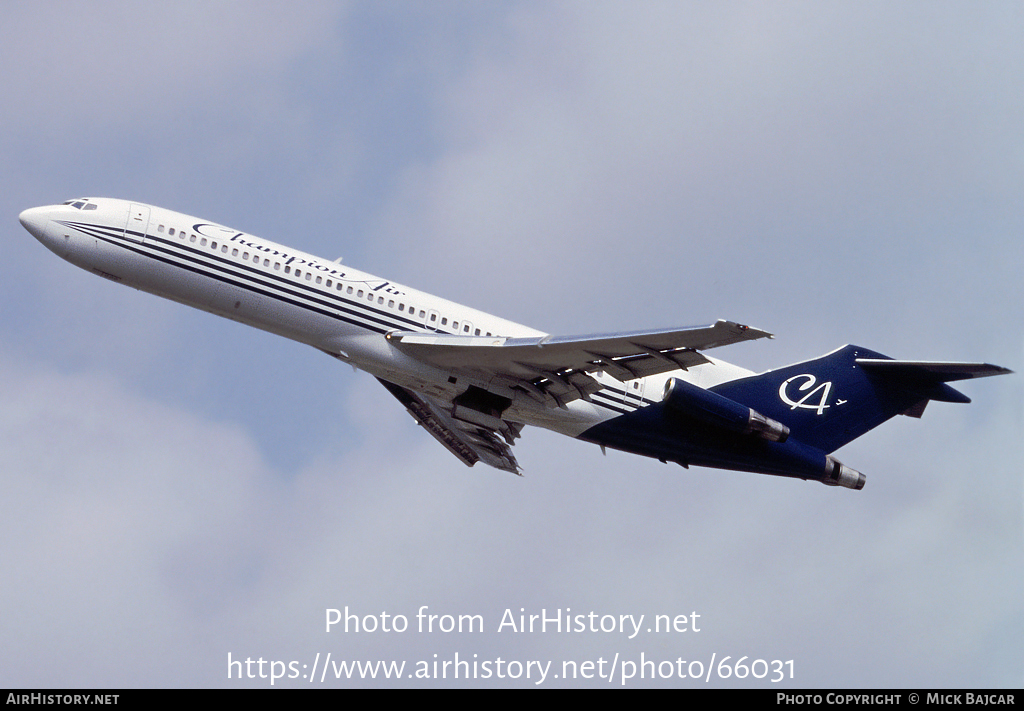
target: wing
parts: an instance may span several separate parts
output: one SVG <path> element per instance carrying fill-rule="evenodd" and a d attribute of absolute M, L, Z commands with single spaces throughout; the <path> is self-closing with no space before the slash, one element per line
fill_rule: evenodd
<path fill-rule="evenodd" d="M 386 336 L 394 346 L 417 360 L 449 370 L 466 372 L 486 382 L 498 378 L 552 407 L 564 407 L 567 403 L 580 398 L 588 399 L 603 386 L 589 374 L 603 370 L 621 381 L 625 381 L 709 362 L 699 351 L 748 340 L 772 336 L 766 332 L 732 322 L 720 320 L 711 326 L 694 328 L 571 337 L 490 338 L 430 333 L 392 332 Z"/>
<path fill-rule="evenodd" d="M 448 409 L 440 405 L 427 396 L 420 395 L 400 386 L 378 378 L 382 385 L 404 405 L 416 421 L 431 435 L 468 466 L 473 466 L 478 460 L 499 469 L 521 475 L 519 466 L 511 450 L 514 440 L 519 437 L 523 425 L 509 422 L 481 413 L 463 411 L 461 415 L 464 419 L 457 419 L 448 413 Z M 498 437 L 499 433 L 504 437 L 505 441 Z"/>

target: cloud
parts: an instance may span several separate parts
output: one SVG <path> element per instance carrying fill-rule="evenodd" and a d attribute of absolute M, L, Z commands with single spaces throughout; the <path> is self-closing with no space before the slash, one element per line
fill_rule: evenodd
<path fill-rule="evenodd" d="M 915 299 L 902 326 L 919 327 L 913 315 L 935 298 L 955 317 L 974 309 L 954 309 L 942 284 L 962 276 L 961 262 L 950 257 L 966 233 L 981 237 L 967 253 L 972 269 L 991 268 L 994 253 L 1006 259 L 1004 230 L 988 231 L 1013 202 L 1005 187 L 1022 182 L 1018 165 L 988 155 L 990 140 L 1016 142 L 1011 116 L 1019 105 L 1000 78 L 1009 70 L 978 48 L 984 31 L 959 27 L 957 10 L 938 12 L 924 20 L 928 42 L 904 38 L 881 9 L 800 7 L 786 12 L 744 4 L 710 8 L 676 4 L 650 4 L 645 13 L 610 2 L 588 12 L 522 10 L 502 27 L 504 41 L 479 50 L 480 58 L 439 97 L 437 119 L 451 148 L 434 161 L 409 166 L 378 236 L 381 249 L 437 276 L 438 288 L 457 267 L 453 299 L 485 298 L 492 311 L 505 303 L 521 310 L 516 294 L 539 286 L 566 314 L 554 315 L 544 302 L 517 318 L 561 319 L 538 326 L 571 333 L 573 317 L 587 321 L 584 330 L 609 330 L 597 317 L 623 327 L 639 311 L 655 325 L 685 324 L 723 315 L 778 329 L 779 313 L 810 320 L 819 304 L 833 314 L 878 323 L 897 299 Z M 979 215 L 973 206 L 983 184 L 995 214 Z"/>
<path fill-rule="evenodd" d="M 168 116 L 192 117 L 215 109 L 218 94 L 235 99 L 239 95 L 229 87 L 245 84 L 252 89 L 268 81 L 278 81 L 305 48 L 325 41 L 335 23 L 343 20 L 347 4 L 304 2 L 284 14 L 276 3 L 195 2 L 143 9 L 133 2 L 97 3 L 88 7 L 53 4 L 12 3 L 8 8 L 0 58 L 6 66 L 18 66 L 18 71 L 7 77 L 0 105 L 8 131 L 48 130 L 86 141 L 97 126 L 136 132 L 164 123 Z M 251 110 L 236 104 L 233 110 Z M 230 115 L 231 109 L 215 112 Z"/>

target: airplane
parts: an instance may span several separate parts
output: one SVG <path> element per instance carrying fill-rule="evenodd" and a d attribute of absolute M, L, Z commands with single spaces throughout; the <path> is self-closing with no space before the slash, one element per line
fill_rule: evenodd
<path fill-rule="evenodd" d="M 41 243 L 62 258 L 99 276 L 304 343 L 376 377 L 430 435 L 469 467 L 480 461 L 498 469 L 522 475 L 511 447 L 526 425 L 538 426 L 606 447 L 675 463 L 804 479 L 857 490 L 864 487 L 865 475 L 831 456 L 837 449 L 898 414 L 920 418 L 929 401 L 967 403 L 971 401 L 947 383 L 1012 372 L 991 364 L 896 360 L 862 347 L 847 345 L 818 358 L 758 374 L 707 355 L 703 351 L 773 335 L 726 319 L 701 327 L 576 336 L 554 336 L 348 267 L 212 222 L 146 204 L 110 198 L 83 198 L 22 211 L 19 222 Z"/>

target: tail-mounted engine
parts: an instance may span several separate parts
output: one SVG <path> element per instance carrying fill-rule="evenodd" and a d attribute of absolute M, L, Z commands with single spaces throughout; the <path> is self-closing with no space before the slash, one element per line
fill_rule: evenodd
<path fill-rule="evenodd" d="M 742 434 L 751 434 L 772 442 L 785 442 L 789 435 L 790 430 L 787 426 L 735 401 L 677 378 L 671 378 L 666 382 L 663 399 L 665 405 L 679 413 L 710 425 Z"/>

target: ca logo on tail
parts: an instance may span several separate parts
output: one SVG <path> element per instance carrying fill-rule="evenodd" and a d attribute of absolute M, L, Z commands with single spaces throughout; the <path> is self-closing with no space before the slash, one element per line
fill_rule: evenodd
<path fill-rule="evenodd" d="M 815 410 L 817 415 L 822 415 L 830 406 L 828 402 L 832 386 L 832 381 L 823 382 L 815 387 L 817 380 L 813 374 L 800 374 L 789 378 L 782 383 L 779 389 L 779 397 L 791 410 L 802 409 Z M 807 392 L 797 400 L 790 396 L 791 383 L 796 386 L 795 395 Z"/>

